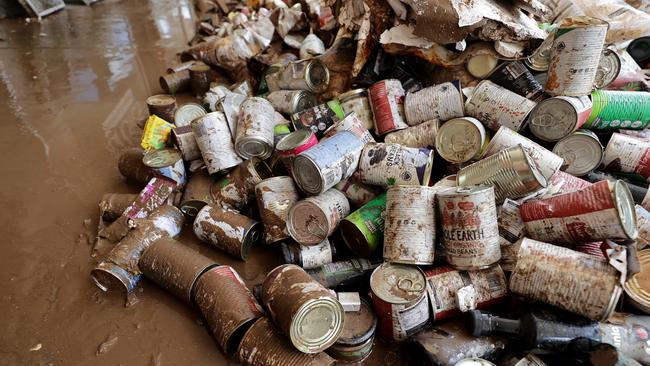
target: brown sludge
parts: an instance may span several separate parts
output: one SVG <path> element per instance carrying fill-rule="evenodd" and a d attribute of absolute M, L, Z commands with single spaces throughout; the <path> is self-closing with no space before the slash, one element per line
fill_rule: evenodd
<path fill-rule="evenodd" d="M 143 162 L 144 151 L 139 147 L 137 148 L 130 148 L 123 151 L 118 161 L 118 170 L 124 177 L 136 183 L 145 184 L 153 177 L 154 173 L 153 169 L 147 166 Z"/>
<path fill-rule="evenodd" d="M 236 210 L 243 210 L 247 205 L 255 200 L 255 186 L 263 180 L 271 177 L 272 173 L 267 163 L 256 158 L 252 158 L 237 166 L 223 178 L 212 184 L 211 191 L 211 195 L 215 205 Z"/>
<path fill-rule="evenodd" d="M 122 214 L 134 201 L 138 196 L 137 194 L 128 194 L 112 193 L 108 193 L 103 195 L 99 205 L 101 215 L 101 219 L 105 221 L 110 222 L 115 220 L 122 215 Z"/>

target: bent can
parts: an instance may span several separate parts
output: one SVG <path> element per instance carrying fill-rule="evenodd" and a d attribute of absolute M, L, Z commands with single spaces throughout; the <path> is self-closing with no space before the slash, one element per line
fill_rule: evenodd
<path fill-rule="evenodd" d="M 288 213 L 292 206 L 300 199 L 292 178 L 287 176 L 280 176 L 265 179 L 255 186 L 255 194 L 263 228 L 265 244 L 271 244 L 290 237 L 287 228 Z"/>
<path fill-rule="evenodd" d="M 210 191 L 213 202 L 218 206 L 239 211 L 243 210 L 249 203 L 254 201 L 255 197 L 255 186 L 265 179 L 269 178 L 273 175 L 270 167 L 263 161 L 256 158 L 252 158 L 242 163 L 232 170 L 224 177 L 212 184 Z"/>

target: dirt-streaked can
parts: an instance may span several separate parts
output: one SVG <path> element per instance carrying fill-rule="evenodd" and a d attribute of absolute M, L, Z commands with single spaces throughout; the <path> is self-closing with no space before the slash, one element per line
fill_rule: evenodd
<path fill-rule="evenodd" d="M 363 122 L 357 116 L 356 112 L 351 112 L 342 119 L 327 129 L 324 133 L 324 138 L 328 138 L 331 137 L 339 132 L 346 131 L 352 132 L 356 136 L 365 144 L 371 142 L 376 142 L 373 136 L 365 126 Z"/>
<path fill-rule="evenodd" d="M 563 158 L 564 162 L 563 170 L 567 173 L 577 176 L 581 176 L 585 175 L 599 167 L 604 157 L 604 149 L 596 134 L 591 131 L 580 129 L 558 141 L 553 148 L 552 152 Z"/>
<path fill-rule="evenodd" d="M 239 164 L 243 161 L 236 153 L 228 125 L 224 115 L 220 112 L 212 112 L 194 120 L 191 125 L 194 135 L 209 174 L 213 174 L 233 167 Z"/>
<path fill-rule="evenodd" d="M 454 366 L 496 366 L 496 364 L 487 360 L 482 358 L 473 357 L 471 358 L 466 358 L 462 359 L 455 364 Z"/>
<path fill-rule="evenodd" d="M 557 141 L 569 135 L 581 127 L 587 121 L 592 109 L 592 102 L 588 96 L 573 97 L 559 96 L 547 99 L 539 103 L 530 114 L 529 119 L 529 129 L 535 136 L 544 141 Z"/>
<path fill-rule="evenodd" d="M 619 282 L 619 273 L 605 259 L 542 242 L 524 238 L 518 254 L 516 266 L 510 277 L 509 288 L 514 293 L 561 308 L 594 320 L 606 320 L 613 311 L 622 292 Z"/>
<path fill-rule="evenodd" d="M 458 306 L 457 298 L 457 294 L 460 289 L 471 285 L 475 291 L 474 309 L 483 309 L 504 301 L 508 293 L 507 281 L 504 273 L 499 265 L 496 265 L 482 270 L 462 271 L 456 270 L 448 266 L 431 268 L 424 270 L 428 285 L 427 291 L 430 299 L 433 320 L 436 321 L 459 315 L 461 311 Z"/>
<path fill-rule="evenodd" d="M 194 217 L 203 206 L 213 203 L 210 191 L 213 181 L 209 174 L 203 169 L 202 169 L 192 173 L 184 190 L 179 207 L 183 213 L 189 217 Z"/>
<path fill-rule="evenodd" d="M 272 171 L 265 161 L 255 158 L 245 161 L 229 172 L 226 176 L 215 182 L 213 184 L 210 190 L 212 199 L 215 205 L 239 211 L 243 210 L 250 203 L 254 201 L 255 197 L 255 186 L 265 179 L 272 177 Z"/>
<path fill-rule="evenodd" d="M 341 107 L 346 115 L 352 112 L 355 112 L 364 125 L 367 130 L 370 130 L 374 129 L 374 122 L 367 89 L 354 89 L 341 94 L 338 97 Z"/>
<path fill-rule="evenodd" d="M 447 82 L 425 88 L 413 93 L 406 94 L 404 101 L 404 112 L 407 124 L 413 126 L 429 120 L 436 119 L 440 121 L 445 121 L 464 116 L 463 93 L 462 95 L 460 81 L 456 81 L 451 82 Z"/>
<path fill-rule="evenodd" d="M 177 127 L 172 130 L 172 137 L 174 144 L 182 154 L 183 160 L 188 161 L 188 162 L 202 158 L 200 149 L 199 148 L 191 126 L 186 124 L 185 126 Z"/>
<path fill-rule="evenodd" d="M 189 70 L 185 69 L 180 71 L 167 74 L 160 76 L 159 81 L 161 88 L 168 94 L 175 94 L 190 88 L 190 75 Z"/>
<path fill-rule="evenodd" d="M 293 114 L 291 117 L 292 124 L 296 130 L 304 129 L 308 129 L 315 133 L 318 138 L 322 138 L 325 131 L 338 122 L 344 117 L 343 111 L 340 106 L 339 102 L 336 100 L 331 100 L 329 101 Z"/>
<path fill-rule="evenodd" d="M 329 355 L 342 362 L 363 362 L 370 354 L 373 348 L 374 338 L 377 325 L 377 318 L 374 313 L 371 306 L 362 298 L 361 303 L 360 310 L 355 312 L 346 312 L 343 330 L 336 342 L 326 351 Z"/>
<path fill-rule="evenodd" d="M 237 129 L 235 137 L 235 149 L 239 155 L 245 159 L 249 159 L 253 157 L 257 157 L 261 159 L 267 159 L 271 154 L 274 147 L 273 133 L 275 125 L 274 116 L 275 112 L 270 102 L 265 99 L 257 97 L 249 97 L 241 105 L 237 125 Z"/>
<path fill-rule="evenodd" d="M 607 86 L 617 79 L 621 71 L 622 62 L 620 57 L 614 48 L 604 48 L 599 63 L 594 83 L 594 87 L 599 89 Z"/>
<path fill-rule="evenodd" d="M 464 270 L 476 270 L 486 268 L 498 262 L 501 256 L 494 188 L 490 186 L 462 186 L 441 190 L 436 193 L 437 205 L 442 224 L 442 239 L 447 261 L 454 268 Z"/>
<path fill-rule="evenodd" d="M 534 50 L 532 54 L 524 60 L 525 65 L 531 69 L 537 72 L 545 72 L 548 70 L 551 51 L 554 39 L 553 34 L 549 34 L 539 47 Z"/>
<path fill-rule="evenodd" d="M 490 185 L 494 185 L 494 193 L 498 204 L 502 203 L 505 198 L 515 199 L 524 197 L 547 186 L 547 180 L 538 169 L 536 164 L 521 145 L 516 145 L 515 147 L 509 148 L 481 160 L 460 170 L 457 175 L 458 186 L 467 186 L 479 184 Z"/>
<path fill-rule="evenodd" d="M 173 122 L 178 127 L 189 125 L 191 124 L 191 122 L 202 116 L 206 115 L 208 113 L 202 105 L 195 103 L 184 103 L 176 109 Z"/>
<path fill-rule="evenodd" d="M 415 126 L 389 133 L 385 135 L 384 140 L 385 143 L 397 143 L 407 147 L 420 148 L 426 148 L 433 149 L 435 146 L 436 137 L 440 126 L 439 120 L 435 119 L 423 122 Z"/>
<path fill-rule="evenodd" d="M 608 23 L 600 19 L 583 16 L 566 18 L 559 23 L 557 28 L 554 32 L 554 38 L 551 48 L 548 71 L 548 76 L 545 86 L 545 90 L 549 95 L 579 96 L 588 95 L 592 90 L 596 76 L 608 28 Z"/>
<path fill-rule="evenodd" d="M 591 95 L 593 105 L 590 116 L 583 127 L 593 130 L 612 130 L 621 129 L 644 130 L 650 123 L 650 93 L 645 92 L 606 90 L 596 90 Z"/>
<path fill-rule="evenodd" d="M 228 355 L 234 354 L 243 334 L 256 320 L 264 315 L 263 310 L 245 284 L 241 277 L 231 266 L 221 265 L 208 270 L 197 279 L 193 293 L 193 301 L 200 311 L 208 328 L 223 351 Z"/>
<path fill-rule="evenodd" d="M 537 103 L 485 79 L 477 85 L 465 105 L 465 110 L 467 115 L 476 118 L 486 125 L 490 130 L 497 131 L 501 125 L 507 127 L 515 131 L 519 131 L 523 126 L 526 118 Z"/>
<path fill-rule="evenodd" d="M 146 99 L 146 103 L 148 108 L 149 115 L 156 115 L 166 121 L 170 123 L 174 123 L 174 113 L 176 109 L 176 100 L 173 96 L 164 94 L 160 94 L 151 96 Z"/>
<path fill-rule="evenodd" d="M 370 284 L 373 308 L 378 318 L 378 334 L 387 341 L 398 341 L 403 340 L 420 330 L 427 324 L 430 318 L 429 305 L 426 290 L 426 279 L 424 273 L 418 267 L 400 264 L 384 263 L 374 270 L 370 278 Z"/>
<path fill-rule="evenodd" d="M 318 140 L 315 134 L 310 130 L 306 129 L 304 130 L 297 130 L 282 138 L 275 146 L 277 152 L 286 169 L 290 172 L 292 171 L 292 167 L 293 161 L 297 155 L 317 144 Z"/>
<path fill-rule="evenodd" d="M 359 284 L 366 280 L 374 269 L 384 261 L 376 258 L 372 260 L 358 258 L 345 261 L 339 261 L 323 265 L 317 268 L 307 271 L 313 278 L 324 286 L 330 288 L 336 287 L 340 285 Z"/>
<path fill-rule="evenodd" d="M 261 238 L 261 225 L 256 221 L 239 213 L 210 205 L 205 205 L 197 214 L 193 224 L 193 230 L 196 236 L 202 241 L 210 244 L 217 248 L 242 260 L 247 260 L 249 252 L 251 246 Z"/>
<path fill-rule="evenodd" d="M 358 209 L 341 221 L 340 226 L 341 235 L 345 243 L 355 255 L 364 258 L 370 258 L 375 251 L 380 247 L 383 241 L 385 220 L 386 198 L 386 193 L 381 194 Z"/>
<path fill-rule="evenodd" d="M 273 106 L 275 110 L 285 115 L 290 115 L 313 107 L 318 104 L 315 96 L 311 93 L 305 90 L 278 90 L 270 93 L 265 97 Z"/>
<path fill-rule="evenodd" d="M 198 61 L 194 60 L 190 60 L 190 61 L 183 62 L 169 66 L 166 71 L 168 74 L 185 70 L 187 70 L 192 66 L 198 62 Z"/>
<path fill-rule="evenodd" d="M 435 138 L 435 146 L 436 150 L 441 157 L 448 162 L 457 164 L 466 162 L 479 157 L 483 151 L 486 145 L 488 137 L 487 133 L 482 123 L 477 119 L 469 117 L 450 119 L 439 128 Z"/>
<path fill-rule="evenodd" d="M 368 184 L 383 187 L 387 187 L 395 185 L 427 185 L 429 181 L 431 174 L 433 162 L 433 151 L 429 149 L 419 148 L 411 148 L 405 147 L 399 144 L 387 143 L 370 143 L 365 145 L 360 158 L 358 168 L 362 182 Z"/>
<path fill-rule="evenodd" d="M 591 183 L 585 180 L 572 175 L 562 171 L 558 171 L 558 172 L 554 174 L 548 182 L 546 189 L 546 192 L 537 197 L 540 198 L 546 198 L 550 197 L 554 195 L 572 192 L 578 190 L 585 188 L 591 185 Z"/>
<path fill-rule="evenodd" d="M 650 246 L 650 212 L 645 208 L 639 205 L 635 205 L 635 210 L 637 218 L 637 228 L 639 233 L 636 242 L 637 249 L 643 249 Z"/>
<path fill-rule="evenodd" d="M 185 185 L 187 180 L 185 168 L 181 153 L 177 149 L 165 148 L 158 150 L 152 150 L 145 153 L 143 157 L 143 163 L 154 170 L 155 174 L 167 177 L 173 180 L 177 183 L 177 188 L 182 189 Z"/>
<path fill-rule="evenodd" d="M 280 245 L 284 262 L 288 264 L 295 264 L 305 269 L 312 269 L 320 267 L 322 265 L 332 263 L 336 254 L 336 247 L 327 238 L 324 241 L 316 245 L 306 246 L 293 242 L 284 242 Z"/>
<path fill-rule="evenodd" d="M 343 193 L 333 188 L 332 188 L 319 195 L 307 198 L 294 204 L 290 210 L 287 223 L 287 228 L 291 237 L 299 243 L 305 245 L 314 245 L 321 242 L 334 232 L 338 226 L 340 221 L 350 213 L 350 208 L 348 200 Z"/>
<path fill-rule="evenodd" d="M 498 210 L 497 219 L 499 234 L 499 241 L 501 249 L 514 245 L 518 241 L 526 235 L 525 225 L 521 217 L 519 210 L 520 203 L 509 199 L 506 199 Z"/>
<path fill-rule="evenodd" d="M 343 328 L 344 316 L 344 311 L 336 296 L 316 281 L 300 267 L 290 264 L 286 264 L 277 267 L 268 274 L 262 286 L 262 300 L 270 315 L 285 335 L 289 337 L 294 347 L 305 353 L 317 353 L 323 351 L 336 342 Z"/>
<path fill-rule="evenodd" d="M 539 102 L 545 98 L 543 87 L 533 76 L 523 63 L 519 61 L 513 61 L 509 62 L 504 62 L 491 72 L 487 79 L 519 95 L 535 102 Z"/>
<path fill-rule="evenodd" d="M 324 63 L 317 59 L 309 59 L 290 62 L 277 71 L 266 76 L 267 85 L 271 91 L 280 90 L 307 90 L 313 93 L 320 93 L 325 91 L 329 85 L 330 77 L 329 71 Z"/>
<path fill-rule="evenodd" d="M 192 92 L 195 96 L 200 97 L 207 92 L 210 88 L 210 66 L 203 64 L 200 63 L 193 65 L 189 68 L 190 80 L 190 84 Z"/>
<path fill-rule="evenodd" d="M 581 190 L 544 199 L 527 201 L 520 206 L 521 217 L 525 224 L 529 237 L 540 241 L 572 245 L 576 243 L 583 243 L 609 239 L 636 239 L 638 232 L 636 225 L 636 216 L 633 199 L 629 190 L 623 181 L 612 182 L 608 181 L 601 181 Z"/>
<path fill-rule="evenodd" d="M 101 201 L 99 202 L 100 214 L 100 218 L 104 221 L 113 221 L 122 215 L 123 212 L 135 201 L 139 194 L 106 193 L 102 197 Z"/>
<path fill-rule="evenodd" d="M 123 151 L 120 156 L 118 162 L 118 170 L 126 179 L 142 184 L 147 184 L 154 175 L 154 170 L 143 163 L 143 158 L 144 152 L 141 148 L 137 147 L 135 148 L 129 148 Z"/>
<path fill-rule="evenodd" d="M 640 263 L 640 272 L 634 275 L 625 282 L 623 286 L 627 298 L 632 305 L 636 308 L 647 314 L 650 314 L 650 295 L 648 292 L 649 289 L 647 284 L 644 280 L 650 270 L 650 249 L 639 251 L 637 255 Z"/>
<path fill-rule="evenodd" d="M 435 212 L 435 188 L 426 186 L 398 186 L 388 188 L 386 199 L 383 257 L 388 262 L 421 265 L 433 264 L 435 258 L 436 227 Z"/>
<path fill-rule="evenodd" d="M 279 176 L 266 179 L 258 183 L 255 187 L 255 194 L 257 199 L 257 203 L 264 231 L 264 240 L 267 245 L 290 237 L 286 225 L 289 211 L 292 206 L 300 199 L 292 178 L 287 176 Z"/>
<path fill-rule="evenodd" d="M 650 141 L 645 141 L 632 136 L 626 135 L 619 133 L 613 133 L 604 151 L 604 158 L 602 164 L 605 170 L 616 172 L 635 173 L 647 179 L 650 179 Z"/>
<path fill-rule="evenodd" d="M 342 192 L 348 199 L 352 207 L 360 207 L 371 201 L 380 194 L 380 189 L 376 187 L 370 186 L 362 183 L 359 174 L 355 172 L 351 177 L 341 181 L 334 187 Z"/>
<path fill-rule="evenodd" d="M 315 195 L 320 194 L 333 187 L 342 180 L 350 177 L 357 169 L 360 157 L 364 144 L 355 134 L 349 131 L 342 131 L 325 140 L 296 156 L 293 161 L 292 168 L 292 172 L 297 185 L 306 193 L 310 195 Z"/>
<path fill-rule="evenodd" d="M 380 135 L 397 130 L 403 129 L 408 127 L 405 121 L 404 110 L 404 102 L 405 92 L 400 81 L 396 79 L 387 79 L 376 82 L 368 90 L 369 98 L 374 120 L 375 134 Z"/>

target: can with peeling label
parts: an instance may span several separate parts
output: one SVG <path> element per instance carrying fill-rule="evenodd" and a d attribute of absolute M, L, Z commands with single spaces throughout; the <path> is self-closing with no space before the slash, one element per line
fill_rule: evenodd
<path fill-rule="evenodd" d="M 434 119 L 441 121 L 445 121 L 464 116 L 463 96 L 461 89 L 460 81 L 456 80 L 451 82 L 447 82 L 422 89 L 413 93 L 407 93 L 404 102 L 404 112 L 407 124 L 411 126 L 414 126 L 426 121 Z"/>
<path fill-rule="evenodd" d="M 482 123 L 477 119 L 470 117 L 464 117 L 450 120 L 443 124 L 438 131 L 435 138 L 435 148 L 439 155 L 445 160 L 451 163 L 460 164 L 479 157 L 486 146 L 488 139 L 487 133 Z"/>
<path fill-rule="evenodd" d="M 403 129 L 408 127 L 405 121 L 404 110 L 404 102 L 405 92 L 400 81 L 396 79 L 387 79 L 376 82 L 368 90 L 371 108 L 374 118 L 374 126 L 376 135 L 382 135 L 397 130 Z"/>
<path fill-rule="evenodd" d="M 215 182 L 213 184 L 210 190 L 213 202 L 218 206 L 239 211 L 247 207 L 249 203 L 253 202 L 255 198 L 255 186 L 265 179 L 272 177 L 272 171 L 266 162 L 255 158 L 245 161 L 229 172 L 226 176 Z"/>
<path fill-rule="evenodd" d="M 290 236 L 299 243 L 305 245 L 314 245 L 320 243 L 333 233 L 342 219 L 350 213 L 350 207 L 346 197 L 338 190 L 332 188 L 319 195 L 307 198 L 294 204 L 290 210 L 287 223 L 287 226 Z"/>
<path fill-rule="evenodd" d="M 312 269 L 320 267 L 322 265 L 332 263 L 336 253 L 335 247 L 327 238 L 324 241 L 316 245 L 306 246 L 293 242 L 285 242 L 281 243 L 281 251 L 284 262 L 288 264 L 295 264 L 305 269 Z"/>
<path fill-rule="evenodd" d="M 559 96 L 547 99 L 539 103 L 531 112 L 529 118 L 529 129 L 535 136 L 544 141 L 557 141 L 567 136 L 582 126 L 587 120 L 592 110 L 592 102 L 588 96 L 573 97 Z"/>
<path fill-rule="evenodd" d="M 556 143 L 552 151 L 556 154 L 564 159 L 563 170 L 567 173 L 577 176 L 583 176 L 589 173 L 599 167 L 604 157 L 604 149 L 596 134 L 588 130 L 580 129 L 565 137 Z"/>
<path fill-rule="evenodd" d="M 221 250 L 242 260 L 247 260 L 249 252 L 251 246 L 261 238 L 261 226 L 257 221 L 236 212 L 209 205 L 205 205 L 197 214 L 193 224 L 193 230 L 197 237 L 202 241 L 208 243 Z"/>
<path fill-rule="evenodd" d="M 198 118 L 207 114 L 207 112 L 204 107 L 199 104 L 195 103 L 185 103 L 176 109 L 173 122 L 178 127 L 189 125 Z"/>
<path fill-rule="evenodd" d="M 415 126 L 389 133 L 385 135 L 384 140 L 385 143 L 397 143 L 407 147 L 418 148 L 424 148 L 433 149 L 435 146 L 436 137 L 440 126 L 439 120 L 435 119 L 423 122 Z"/>
<path fill-rule="evenodd" d="M 596 90 L 591 95 L 593 106 L 589 117 L 584 126 L 586 128 L 593 130 L 613 130 L 620 129 L 643 130 L 650 124 L 650 93 L 644 92 L 627 91 L 605 90 Z"/>
<path fill-rule="evenodd" d="M 650 141 L 645 141 L 631 136 L 618 133 L 613 133 L 605 149 L 602 166 L 605 170 L 615 172 L 635 173 L 647 179 L 650 179 Z"/>
<path fill-rule="evenodd" d="M 328 102 L 321 104 L 315 106 L 293 114 L 291 117 L 292 124 L 296 130 L 307 129 L 315 133 L 318 138 L 322 138 L 326 130 L 328 129 L 343 118 L 344 118 L 343 112 L 338 101 L 336 100 L 332 100 Z"/>
<path fill-rule="evenodd" d="M 355 112 L 367 130 L 371 130 L 374 129 L 374 122 L 367 89 L 354 89 L 341 94 L 338 97 L 341 107 L 346 115 L 352 112 Z"/>
<path fill-rule="evenodd" d="M 343 193 L 353 207 L 360 207 L 371 201 L 380 194 L 380 189 L 362 183 L 358 173 L 355 172 L 351 177 L 341 181 L 334 187 Z"/>
<path fill-rule="evenodd" d="M 498 210 L 497 219 L 499 235 L 499 241 L 502 252 L 504 248 L 514 245 L 518 241 L 526 235 L 525 225 L 521 217 L 519 210 L 520 203 L 507 198 Z"/>
<path fill-rule="evenodd" d="M 346 244 L 355 255 L 364 258 L 370 258 L 375 251 L 381 246 L 384 237 L 384 233 L 386 202 L 386 194 L 382 193 L 343 219 L 340 224 L 340 229 L 343 239 Z"/>
<path fill-rule="evenodd" d="M 170 123 L 174 123 L 174 115 L 176 108 L 176 100 L 173 96 L 164 94 L 160 94 L 151 96 L 146 99 L 146 103 L 148 108 L 149 115 L 156 115 L 166 121 Z"/>
<path fill-rule="evenodd" d="M 433 162 L 433 151 L 428 149 L 418 148 L 409 148 L 398 144 L 388 143 L 367 143 L 363 149 L 359 162 L 358 169 L 362 182 L 367 184 L 379 186 L 383 188 L 395 185 L 427 185 L 430 179 Z"/>
<path fill-rule="evenodd" d="M 277 152 L 286 169 L 291 173 L 293 161 L 297 155 L 317 144 L 318 140 L 315 134 L 310 130 L 306 129 L 304 130 L 297 130 L 282 138 L 275 146 Z"/>
<path fill-rule="evenodd" d="M 361 140 L 365 144 L 371 142 L 376 142 L 374 138 L 367 128 L 364 125 L 363 121 L 360 120 L 355 112 L 351 112 L 342 119 L 327 129 L 324 133 L 324 139 L 331 137 L 339 132 L 343 131 L 347 131 L 351 132 Z"/>
<path fill-rule="evenodd" d="M 273 106 L 275 110 L 285 115 L 291 115 L 313 107 L 318 104 L 315 96 L 311 93 L 305 90 L 280 90 L 269 93 L 266 98 Z"/>
<path fill-rule="evenodd" d="M 184 160 L 189 162 L 194 160 L 201 159 L 201 153 L 196 141 L 194 134 L 190 125 L 185 126 L 177 127 L 172 130 L 172 139 L 175 145 L 181 153 Z"/>
<path fill-rule="evenodd" d="M 537 197 L 540 198 L 546 198 L 550 197 L 554 195 L 572 192 L 578 190 L 585 188 L 591 185 L 589 181 L 582 179 L 562 171 L 558 171 L 558 172 L 554 174 L 548 182 L 545 193 Z"/>
<path fill-rule="evenodd" d="M 143 163 L 154 170 L 155 174 L 169 178 L 177 183 L 177 188 L 182 189 L 185 185 L 187 180 L 185 168 L 181 153 L 177 150 L 168 148 L 157 150 L 152 150 L 145 153 L 143 157 Z"/>
<path fill-rule="evenodd" d="M 179 207 L 184 214 L 189 217 L 194 217 L 203 206 L 213 203 L 210 191 L 213 181 L 212 177 L 203 169 L 192 173 L 183 192 Z"/>
<path fill-rule="evenodd" d="M 323 62 L 314 58 L 290 62 L 275 72 L 266 75 L 266 81 L 268 86 L 271 91 L 280 90 L 307 90 L 313 93 L 320 93 L 325 91 L 329 85 L 330 77 L 329 71 Z"/>
<path fill-rule="evenodd" d="M 235 137 L 235 149 L 239 155 L 245 159 L 249 159 L 253 157 L 257 157 L 263 160 L 270 156 L 274 147 L 273 133 L 275 125 L 274 116 L 275 112 L 272 105 L 266 99 L 255 97 L 249 97 L 240 105 L 240 111 L 237 123 L 237 129 Z"/>
<path fill-rule="evenodd" d="M 487 127 L 493 131 L 497 131 L 501 125 L 518 132 L 523 126 L 526 118 L 534 107 L 536 103 L 488 80 L 483 80 L 475 88 L 472 95 L 468 99 L 465 105 L 466 114 L 479 120 Z"/>
<path fill-rule="evenodd" d="M 214 174 L 233 167 L 244 161 L 236 154 L 229 128 L 224 115 L 220 112 L 212 112 L 194 120 L 191 125 L 194 135 L 207 169 L 210 174 Z"/>
<path fill-rule="evenodd" d="M 255 194 L 263 228 L 264 240 L 268 245 L 290 237 L 287 228 L 287 219 L 290 208 L 300 199 L 292 178 L 287 176 L 278 176 L 263 180 L 255 186 Z"/>
<path fill-rule="evenodd" d="M 533 76 L 523 63 L 519 61 L 513 61 L 509 62 L 504 62 L 492 71 L 487 77 L 487 79 L 519 95 L 535 102 L 539 102 L 545 98 L 544 90 L 542 86 Z"/>

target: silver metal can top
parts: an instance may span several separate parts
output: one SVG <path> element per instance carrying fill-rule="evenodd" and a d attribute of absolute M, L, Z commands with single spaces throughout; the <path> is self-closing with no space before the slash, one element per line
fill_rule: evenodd
<path fill-rule="evenodd" d="M 346 92 L 339 95 L 338 98 L 341 103 L 343 103 L 351 99 L 358 97 L 366 97 L 368 96 L 367 91 L 367 89 L 361 88 L 357 89 L 354 89 Z"/>
<path fill-rule="evenodd" d="M 496 366 L 495 364 L 491 362 L 481 358 L 467 358 L 461 360 L 454 365 L 455 366 Z"/>
<path fill-rule="evenodd" d="M 586 130 L 579 130 L 574 133 L 558 141 L 553 148 L 552 152 L 563 158 L 566 166 L 563 170 L 567 173 L 577 176 L 585 175 L 597 168 L 603 160 L 604 154 L 604 149 L 597 137 L 593 132 Z"/>
<path fill-rule="evenodd" d="M 146 104 L 151 105 L 167 105 L 172 104 L 176 102 L 176 98 L 170 95 L 166 94 L 157 94 L 159 95 L 154 95 L 147 98 L 146 100 Z"/>
<path fill-rule="evenodd" d="M 326 90 L 328 86 L 330 77 L 329 71 L 325 65 L 321 61 L 317 59 L 313 59 L 307 66 L 305 72 L 305 79 L 306 83 L 310 90 L 317 93 L 322 92 Z"/>
<path fill-rule="evenodd" d="M 207 114 L 207 111 L 200 105 L 196 103 L 187 103 L 178 107 L 175 113 L 174 118 L 174 124 L 178 127 L 188 125 L 197 118 Z"/>
<path fill-rule="evenodd" d="M 145 165 L 152 168 L 161 168 L 173 165 L 178 161 L 182 159 L 182 154 L 178 150 L 169 148 L 165 148 L 158 150 L 153 150 L 145 153 L 142 160 Z"/>
<path fill-rule="evenodd" d="M 616 51 L 605 47 L 601 56 L 595 78 L 594 83 L 594 88 L 601 88 L 605 87 L 614 81 L 618 76 L 621 70 L 621 60 Z"/>
<path fill-rule="evenodd" d="M 529 116 L 529 127 L 532 133 L 537 137 L 545 141 L 556 141 L 566 136 L 574 131 L 579 117 L 575 107 L 568 101 L 562 98 L 553 97 L 545 100 L 539 103 L 531 112 Z"/>
<path fill-rule="evenodd" d="M 422 297 L 426 288 L 426 279 L 424 274 L 418 267 L 400 264 L 395 264 L 386 262 L 375 269 L 372 274 L 370 280 L 371 291 L 382 300 L 392 304 L 410 304 Z"/>
<path fill-rule="evenodd" d="M 619 180 L 614 183 L 613 192 L 614 203 L 615 203 L 619 217 L 619 219 L 626 234 L 631 239 L 636 239 L 638 236 L 637 220 L 634 200 L 629 189 L 624 181 Z"/>
<path fill-rule="evenodd" d="M 301 146 L 308 142 L 312 138 L 313 132 L 310 130 L 305 129 L 303 130 L 297 130 L 285 136 L 277 143 L 276 148 L 279 152 L 285 151 L 289 151 Z"/>
<path fill-rule="evenodd" d="M 437 133 L 435 147 L 440 156 L 447 161 L 454 163 L 461 163 L 466 162 L 479 155 L 486 140 L 486 132 L 481 122 L 471 117 L 464 117 L 450 120 L 443 124 L 439 129 Z"/>

